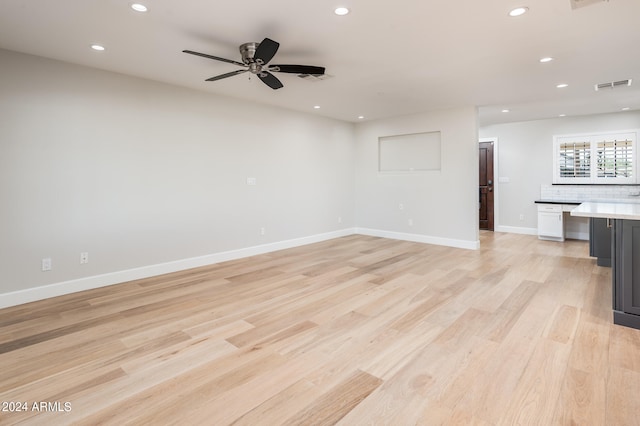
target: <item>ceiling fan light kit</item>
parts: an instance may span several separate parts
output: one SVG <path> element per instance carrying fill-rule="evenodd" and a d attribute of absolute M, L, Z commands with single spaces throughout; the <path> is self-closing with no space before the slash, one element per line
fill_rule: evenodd
<path fill-rule="evenodd" d="M 279 43 L 266 37 L 262 42 L 250 42 L 240 45 L 239 49 L 241 56 L 242 62 L 232 60 L 188 50 L 182 50 L 186 53 L 215 60 L 229 63 L 243 67 L 242 69 L 209 78 L 205 81 L 215 81 L 219 80 L 247 72 L 254 74 L 264 83 L 271 88 L 275 90 L 283 87 L 282 82 L 271 73 L 276 72 L 296 74 L 324 75 L 325 69 L 324 67 L 305 65 L 267 65 L 278 51 Z"/>

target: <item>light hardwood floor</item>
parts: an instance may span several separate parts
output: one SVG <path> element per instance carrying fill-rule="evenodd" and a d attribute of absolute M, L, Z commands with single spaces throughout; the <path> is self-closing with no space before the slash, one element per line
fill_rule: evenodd
<path fill-rule="evenodd" d="M 314 425 L 441 425 L 640 425 L 640 331 L 611 324 L 611 269 L 596 266 L 585 241 L 545 242 L 530 236 L 482 232 L 480 250 L 473 251 L 362 236 L 350 236 L 316 244 L 0 310 L 0 402 L 28 402 L 27 412 L 0 412 L 0 424 L 39 424 Z M 59 402 L 60 412 L 33 411 L 33 402 Z"/>

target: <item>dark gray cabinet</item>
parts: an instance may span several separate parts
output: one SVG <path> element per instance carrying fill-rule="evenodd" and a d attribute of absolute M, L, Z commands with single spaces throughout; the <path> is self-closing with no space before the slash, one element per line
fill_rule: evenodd
<path fill-rule="evenodd" d="M 597 257 L 597 265 L 600 266 L 611 267 L 611 253 L 612 249 L 611 242 L 611 227 L 609 226 L 610 220 L 603 218 L 595 218 L 591 217 L 590 222 L 589 240 L 590 246 L 590 257 Z"/>
<path fill-rule="evenodd" d="M 614 323 L 640 329 L 640 220 L 625 220 L 617 219 L 613 222 L 612 245 L 612 263 Z"/>

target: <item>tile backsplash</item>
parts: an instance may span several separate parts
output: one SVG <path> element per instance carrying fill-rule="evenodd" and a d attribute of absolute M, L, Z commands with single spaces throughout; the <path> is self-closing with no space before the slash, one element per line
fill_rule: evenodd
<path fill-rule="evenodd" d="M 541 185 L 540 196 L 541 200 L 564 201 L 611 201 L 640 202 L 640 185 Z"/>

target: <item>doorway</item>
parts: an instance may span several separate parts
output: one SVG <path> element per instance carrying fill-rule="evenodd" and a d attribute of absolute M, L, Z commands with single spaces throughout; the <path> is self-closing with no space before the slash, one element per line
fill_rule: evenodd
<path fill-rule="evenodd" d="M 493 154 L 494 142 L 479 142 L 479 229 L 493 231 L 494 229 L 494 193 L 493 189 L 494 183 L 494 167 Z"/>

